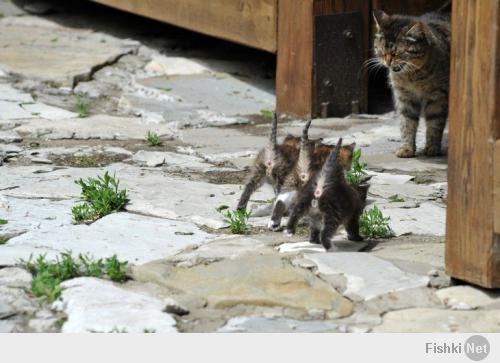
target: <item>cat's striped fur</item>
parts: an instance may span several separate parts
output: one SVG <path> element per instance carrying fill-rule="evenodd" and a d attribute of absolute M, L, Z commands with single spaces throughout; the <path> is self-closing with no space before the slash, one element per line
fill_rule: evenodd
<path fill-rule="evenodd" d="M 422 112 L 425 117 L 427 127 L 424 154 L 428 156 L 435 156 L 441 154 L 441 142 L 448 114 L 449 75 L 450 61 L 450 35 L 451 37 L 449 6 L 448 5 L 435 12 L 416 17 L 400 15 L 388 15 L 381 10 L 375 10 L 374 15 L 377 30 L 374 41 L 375 55 L 380 63 L 389 69 L 389 78 L 393 91 L 397 110 L 401 116 L 401 133 L 402 143 L 397 153 L 398 157 L 414 157 L 416 153 L 416 137 L 419 119 Z"/>

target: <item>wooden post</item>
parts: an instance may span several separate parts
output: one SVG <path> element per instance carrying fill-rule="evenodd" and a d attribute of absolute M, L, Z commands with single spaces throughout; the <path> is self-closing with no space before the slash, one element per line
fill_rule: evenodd
<path fill-rule="evenodd" d="M 367 49 L 369 36 L 370 2 L 365 0 L 278 0 L 277 70 L 276 83 L 277 111 L 301 117 L 319 116 L 321 106 L 316 103 L 315 96 L 316 82 L 321 82 L 317 78 L 315 72 L 315 43 L 314 30 L 315 16 L 338 14 L 351 11 L 360 11 L 364 22 L 363 47 Z M 366 82 L 361 82 L 349 86 L 354 87 L 365 87 L 362 91 L 365 95 L 361 102 L 361 111 L 364 111 L 366 100 Z M 335 82 L 335 73 L 331 76 Z M 351 70 L 356 73 L 361 70 Z"/>
<path fill-rule="evenodd" d="M 448 176 L 449 188 L 447 221 L 446 266 L 447 273 L 455 278 L 463 280 L 488 288 L 500 287 L 500 230 L 499 226 L 500 204 L 499 200 L 500 168 L 500 70 L 500 0 L 453 0 L 451 65 Z"/>

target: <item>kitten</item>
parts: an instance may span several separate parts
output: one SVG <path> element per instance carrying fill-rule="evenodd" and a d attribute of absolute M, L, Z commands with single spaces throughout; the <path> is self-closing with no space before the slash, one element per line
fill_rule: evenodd
<path fill-rule="evenodd" d="M 438 156 L 441 152 L 441 142 L 448 115 L 449 72 L 450 64 L 450 37 L 451 33 L 449 7 L 450 2 L 435 12 L 416 17 L 399 15 L 388 15 L 381 10 L 375 10 L 373 14 L 376 25 L 376 32 L 374 40 L 374 45 L 376 60 L 389 70 L 389 80 L 393 90 L 397 112 L 402 115 L 401 130 L 402 143 L 396 155 L 402 158 L 414 157 L 416 152 L 416 137 L 419 120 L 422 110 L 426 120 L 426 141 L 424 154 L 428 156 Z"/>
<path fill-rule="evenodd" d="M 330 154 L 328 159 L 323 166 L 321 170 L 315 177 L 310 179 L 299 195 L 291 213 L 285 232 L 289 236 L 294 234 L 298 223 L 304 214 L 308 213 L 310 218 L 310 243 L 321 243 L 327 250 L 331 248 L 331 239 L 339 226 L 343 224 L 347 231 L 349 241 L 363 241 L 359 233 L 359 218 L 365 206 L 367 186 L 357 188 L 347 183 L 344 176 L 344 170 L 339 162 L 339 151 L 341 147 L 342 139 L 339 139 L 336 147 Z"/>
<path fill-rule="evenodd" d="M 297 161 L 300 150 L 293 145 L 285 144 L 277 145 L 277 115 L 275 114 L 272 124 L 271 134 L 269 144 L 259 152 L 252 167 L 250 177 L 240 198 L 237 209 L 246 209 L 249 200 L 252 194 L 261 186 L 265 183 L 271 184 L 276 195 L 279 193 L 284 182 L 289 173 L 294 167 Z"/>
<path fill-rule="evenodd" d="M 304 127 L 300 141 L 299 157 L 294 171 L 289 174 L 285 186 L 284 191 L 278 195 L 274 204 L 273 211 L 270 222 L 268 224 L 268 228 L 274 231 L 281 230 L 281 221 L 284 215 L 287 214 L 291 207 L 296 201 L 297 195 L 309 180 L 320 171 L 331 152 L 336 146 L 322 144 L 321 139 L 313 140 L 309 140 L 308 135 L 308 131 L 311 124 L 311 120 L 309 120 Z M 342 146 L 340 149 L 339 161 L 344 170 L 351 170 L 353 152 L 356 144 L 354 143 L 347 146 Z M 298 137 L 288 135 L 285 139 L 284 143 L 295 144 Z"/>
<path fill-rule="evenodd" d="M 334 146 L 321 144 L 320 139 L 314 140 L 309 140 L 308 131 L 311 124 L 311 119 L 306 123 L 301 137 L 287 136 L 282 144 L 277 144 L 277 116 L 273 120 L 269 145 L 259 152 L 252 167 L 250 176 L 237 205 L 237 209 L 245 209 L 252 194 L 261 186 L 266 183 L 271 184 L 277 197 L 273 205 L 272 216 L 268 226 L 272 230 L 278 230 L 281 225 L 281 220 L 295 200 L 296 191 L 304 186 L 313 174 L 320 170 Z M 355 144 L 342 147 L 340 161 L 346 170 L 350 169 L 352 162 L 352 156 Z"/>

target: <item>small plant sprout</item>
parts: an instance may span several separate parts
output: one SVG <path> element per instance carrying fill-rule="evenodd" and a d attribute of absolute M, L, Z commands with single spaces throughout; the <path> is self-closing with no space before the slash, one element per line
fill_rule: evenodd
<path fill-rule="evenodd" d="M 111 213 L 122 210 L 128 201 L 127 191 L 125 189 L 119 190 L 119 180 L 110 175 L 107 171 L 103 177 L 99 176 L 96 179 L 91 177 L 86 180 L 80 179 L 74 182 L 82 187 L 81 195 L 84 202 L 72 208 L 72 214 L 75 223 L 90 223 Z"/>
<path fill-rule="evenodd" d="M 245 234 L 249 232 L 252 226 L 249 224 L 249 220 L 251 213 L 245 209 L 240 209 L 233 211 L 229 211 L 229 208 L 226 206 L 222 206 L 218 208 L 217 207 L 217 211 L 221 213 L 224 218 L 224 222 L 229 223 L 229 227 L 232 234 Z"/>
<path fill-rule="evenodd" d="M 124 262 L 119 261 L 116 255 L 114 255 L 110 258 L 107 258 L 105 263 L 106 273 L 111 280 L 117 282 L 122 282 L 127 280 L 126 272 L 128 261 L 122 261 Z"/>
<path fill-rule="evenodd" d="M 390 218 L 383 215 L 381 210 L 376 206 L 371 209 L 363 212 L 360 218 L 359 222 L 361 235 L 367 238 L 388 238 L 392 236 L 392 232 L 389 224 Z"/>
<path fill-rule="evenodd" d="M 76 104 L 79 117 L 82 118 L 88 117 L 90 113 L 90 104 L 86 103 L 78 94 L 76 97 Z"/>
<path fill-rule="evenodd" d="M 405 199 L 404 199 L 397 194 L 396 194 L 394 195 L 393 195 L 389 197 L 389 201 L 390 203 L 405 202 Z"/>
<path fill-rule="evenodd" d="M 267 118 L 273 118 L 274 116 L 274 112 L 270 110 L 262 109 L 260 112 L 262 116 L 266 117 Z"/>
<path fill-rule="evenodd" d="M 4 219 L 0 219 L 0 227 L 1 225 L 5 225 L 9 222 L 8 221 Z"/>
<path fill-rule="evenodd" d="M 148 131 L 146 137 L 147 142 L 149 146 L 159 146 L 161 143 L 158 134 L 154 133 L 155 132 Z"/>
<path fill-rule="evenodd" d="M 360 148 L 353 152 L 352 163 L 352 168 L 346 174 L 346 179 L 349 183 L 353 185 L 357 185 L 361 184 L 364 180 L 367 174 L 366 169 L 367 163 L 361 162 L 360 161 L 362 153 Z"/>
<path fill-rule="evenodd" d="M 32 257 L 27 261 L 21 260 L 19 264 L 33 275 L 31 290 L 34 296 L 43 298 L 49 302 L 53 302 L 59 298 L 62 292 L 62 287 L 59 285 L 64 281 L 77 277 L 83 276 L 101 278 L 105 276 L 114 281 L 121 282 L 125 281 L 126 277 L 124 272 L 128 263 L 119 261 L 115 255 L 110 258 L 107 258 L 105 263 L 101 258 L 96 260 L 89 256 L 80 254 L 75 259 L 70 252 L 64 252 L 54 260 L 56 261 L 48 261 L 45 255 L 41 255 L 34 259 Z"/>
<path fill-rule="evenodd" d="M 6 244 L 8 242 L 9 238 L 10 237 L 2 237 L 4 236 L 0 237 L 0 246 Z"/>

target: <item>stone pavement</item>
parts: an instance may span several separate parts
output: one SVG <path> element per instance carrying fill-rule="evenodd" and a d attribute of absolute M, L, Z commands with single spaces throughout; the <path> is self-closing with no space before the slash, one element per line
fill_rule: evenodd
<path fill-rule="evenodd" d="M 327 253 L 320 247 L 309 244 L 303 232 L 292 239 L 265 230 L 266 216 L 251 218 L 252 232 L 243 236 L 231 235 L 216 208 L 224 204 L 235 208 L 251 159 L 266 142 L 270 122 L 261 111 L 275 109 L 272 56 L 125 14 L 84 1 L 73 6 L 44 2 L 44 7 L 25 1 L 1 1 L 0 9 L 0 218 L 9 221 L 0 230 L 0 271 L 0 332 L 109 332 L 113 331 L 204 332 L 445 332 L 500 331 L 500 294 L 468 286 L 452 286 L 444 271 L 444 245 L 446 202 L 446 158 L 397 159 L 393 153 L 399 142 L 398 120 L 394 114 L 315 120 L 310 135 L 334 142 L 340 137 L 361 147 L 372 176 L 369 203 L 378 206 L 389 219 L 395 237 L 358 244 L 347 242 L 344 230 L 335 235 L 336 251 Z M 31 275 L 17 266 L 19 260 L 45 253 L 49 260 L 68 250 L 104 259 L 114 254 L 130 263 L 128 282 L 121 284 L 89 277 L 64 281 L 61 299 L 50 305 L 30 295 Z M 78 202 L 80 191 L 74 180 L 103 174 L 105 170 L 114 173 L 131 198 L 124 212 L 111 214 L 89 225 L 73 225 L 70 208 Z M 251 207 L 263 210 L 272 198 L 272 190 L 263 188 L 251 199 Z M 303 123 L 299 119 L 280 124 L 279 135 L 299 134 Z M 163 144 L 151 148 L 145 141 L 147 131 L 157 132 Z M 77 96 L 89 105 L 89 117 L 79 117 Z M 394 194 L 402 199 L 393 203 Z"/>

